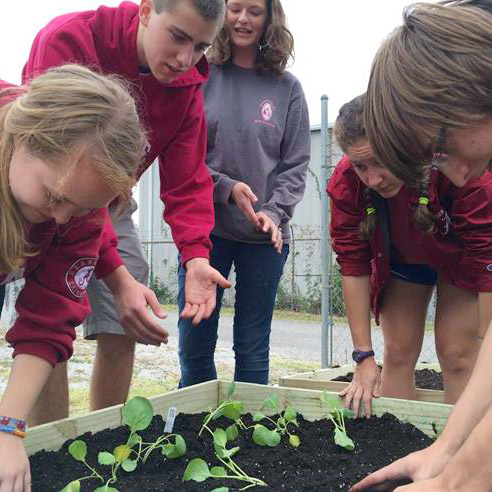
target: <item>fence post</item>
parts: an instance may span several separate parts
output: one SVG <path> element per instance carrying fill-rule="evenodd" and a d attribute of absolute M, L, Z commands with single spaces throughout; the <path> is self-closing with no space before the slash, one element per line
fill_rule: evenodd
<path fill-rule="evenodd" d="M 329 165 L 328 158 L 328 98 L 326 94 L 321 97 L 321 196 L 321 209 L 322 213 L 321 220 L 322 281 L 322 325 L 321 348 L 321 364 L 323 368 L 332 366 L 331 328 L 330 305 L 330 296 L 329 285 L 331 266 L 331 261 L 329 261 L 329 246 L 328 242 L 329 234 L 328 226 L 329 222 L 328 211 L 328 197 L 325 191 L 328 178 L 328 169 Z"/>

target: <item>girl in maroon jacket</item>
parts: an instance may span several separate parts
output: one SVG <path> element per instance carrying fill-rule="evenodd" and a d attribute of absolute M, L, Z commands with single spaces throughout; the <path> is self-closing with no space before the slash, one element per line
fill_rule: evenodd
<path fill-rule="evenodd" d="M 421 350 L 427 309 L 434 285 L 437 289 L 435 336 L 437 352 L 444 380 L 446 401 L 453 404 L 461 393 L 472 370 L 479 346 L 480 337 L 485 331 L 489 321 L 486 315 L 479 316 L 480 292 L 492 292 L 492 175 L 488 173 L 459 189 L 444 176 L 433 169 L 419 189 L 408 188 L 386 168 L 373 160 L 363 125 L 363 95 L 342 106 L 335 127 L 336 137 L 346 156 L 339 163 L 328 185 L 331 202 L 331 237 L 341 270 L 343 291 L 354 347 L 353 357 L 356 364 L 353 382 L 341 393 L 347 405 L 358 411 L 360 400 L 364 400 L 366 415 L 370 415 L 370 397 L 379 395 L 412 399 L 414 395 L 414 368 Z M 381 322 L 384 339 L 384 367 L 381 375 L 375 361 L 371 343 L 370 322 L 371 306 L 377 322 Z"/>
<path fill-rule="evenodd" d="M 66 65 L 49 71 L 21 89 L 0 82 L 0 285 L 24 276 L 26 284 L 17 301 L 18 318 L 5 337 L 14 349 L 14 361 L 7 387 L 0 402 L 0 490 L 30 491 L 29 465 L 22 438 L 25 434 L 25 421 L 53 367 L 71 357 L 76 325 L 81 323 L 90 311 L 85 293 L 89 279 L 94 272 L 110 283 L 114 273 L 124 268 L 116 249 L 116 240 L 108 218 L 107 205 L 122 193 L 129 194 L 140 162 L 144 154 L 145 136 L 141 127 L 133 99 L 119 83 L 76 65 Z M 105 260 L 98 266 L 98 258 Z"/>

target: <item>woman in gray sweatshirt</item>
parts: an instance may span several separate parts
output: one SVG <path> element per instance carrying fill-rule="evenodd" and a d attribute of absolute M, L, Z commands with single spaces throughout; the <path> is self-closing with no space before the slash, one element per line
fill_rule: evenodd
<path fill-rule="evenodd" d="M 203 87 L 208 129 L 207 164 L 214 180 L 215 226 L 211 236 L 212 244 L 211 265 L 227 277 L 234 263 L 236 274 L 236 294 L 234 324 L 235 380 L 267 384 L 269 368 L 269 340 L 275 299 L 283 267 L 288 256 L 290 236 L 289 221 L 304 192 L 310 149 L 310 131 L 307 104 L 299 81 L 284 69 L 293 53 L 293 38 L 286 26 L 285 17 L 280 0 L 226 0 L 226 22 L 209 52 L 211 67 L 210 79 Z M 179 320 L 179 353 L 181 369 L 181 386 L 187 386 L 216 378 L 214 355 L 223 289 L 218 288 L 216 309 L 210 318 L 195 326 L 185 319 Z M 181 311 L 184 307 L 184 270 L 181 265 L 179 275 L 180 285 L 179 302 Z"/>

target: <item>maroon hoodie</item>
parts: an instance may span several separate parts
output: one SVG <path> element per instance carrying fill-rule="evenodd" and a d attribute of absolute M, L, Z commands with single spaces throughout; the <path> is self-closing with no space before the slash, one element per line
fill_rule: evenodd
<path fill-rule="evenodd" d="M 472 180 L 461 188 L 455 186 L 442 174 L 435 170 L 431 172 L 429 191 L 429 207 L 433 214 L 440 218 L 437 223 L 437 231 L 432 234 L 426 234 L 417 229 L 413 222 L 413 209 L 418 204 L 419 192 L 403 186 L 396 197 L 386 200 L 391 241 L 390 250 L 393 261 L 405 263 L 427 263 L 453 285 L 472 292 L 492 292 L 492 175 L 488 171 L 480 178 Z M 343 276 L 371 276 L 371 296 L 374 315 L 378 321 L 378 304 L 381 294 L 390 275 L 390 259 L 382 227 L 378 219 L 371 242 L 359 238 L 359 225 L 364 218 L 367 205 L 364 196 L 365 186 L 357 175 L 349 159 L 345 156 L 338 164 L 328 184 L 327 191 L 331 199 L 331 239 Z"/>
<path fill-rule="evenodd" d="M 193 68 L 169 84 L 160 83 L 150 74 L 139 74 L 136 40 L 139 21 L 139 7 L 131 2 L 123 2 L 118 8 L 101 7 L 96 10 L 68 14 L 55 18 L 37 34 L 23 72 L 23 81 L 30 79 L 50 67 L 70 62 L 82 64 L 105 73 L 117 74 L 132 82 L 142 118 L 148 132 L 149 147 L 145 160 L 139 172 L 139 176 L 159 157 L 161 188 L 160 195 L 165 205 L 164 218 L 171 227 L 174 240 L 181 253 L 183 262 L 195 257 L 209 257 L 211 245 L 209 238 L 214 222 L 213 197 L 213 184 L 205 164 L 206 148 L 206 129 L 201 86 L 208 76 L 209 68 L 205 56 Z"/>
<path fill-rule="evenodd" d="M 21 278 L 25 278 L 25 286 L 17 299 L 16 308 L 18 317 L 11 329 L 7 332 L 6 339 L 14 348 L 13 356 L 20 354 L 30 354 L 45 359 L 53 365 L 66 360 L 72 355 L 75 329 L 91 312 L 85 291 L 89 280 L 94 272 L 98 278 L 108 275 L 123 263 L 116 249 L 117 243 L 107 209 L 95 209 L 85 216 L 71 219 L 67 224 L 58 226 L 53 220 L 33 225 L 29 228 L 28 239 L 37 254 L 26 258 L 26 263 L 22 270 L 6 274 L 0 274 L 0 285 Z M 16 97 L 13 93 L 2 98 L 0 104 L 6 104 Z M 13 85 L 0 80 L 0 90 Z"/>

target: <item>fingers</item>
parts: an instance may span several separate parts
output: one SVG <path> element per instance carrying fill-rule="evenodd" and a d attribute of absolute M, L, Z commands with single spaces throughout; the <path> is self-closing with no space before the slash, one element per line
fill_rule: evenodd
<path fill-rule="evenodd" d="M 167 343 L 168 339 L 168 332 L 155 320 L 151 316 L 146 307 L 141 307 L 136 309 L 130 314 L 121 319 L 121 323 L 127 334 L 140 343 L 160 346 L 161 343 Z"/>
<path fill-rule="evenodd" d="M 162 307 L 157 297 L 153 291 L 149 289 L 149 293 L 146 297 L 148 305 L 156 316 L 162 319 L 164 319 L 168 316 L 166 312 Z"/>
<path fill-rule="evenodd" d="M 214 271 L 212 275 L 212 281 L 216 284 L 223 288 L 230 288 L 233 284 L 225 278 L 220 272 L 214 269 L 213 268 Z M 215 303 L 215 295 L 214 297 L 214 305 Z"/>
<path fill-rule="evenodd" d="M 277 253 L 281 254 L 282 250 L 283 242 L 282 232 L 280 228 L 277 227 L 272 219 L 268 215 L 263 212 L 260 212 L 256 215 L 258 216 L 258 220 L 261 226 L 261 232 L 266 233 L 270 233 L 270 241 L 273 245 Z"/>

